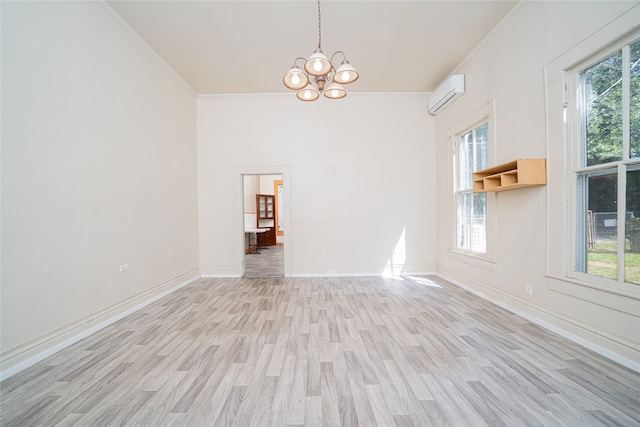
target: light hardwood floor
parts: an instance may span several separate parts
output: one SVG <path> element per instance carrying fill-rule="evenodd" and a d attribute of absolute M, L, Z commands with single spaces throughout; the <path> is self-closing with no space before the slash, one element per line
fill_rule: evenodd
<path fill-rule="evenodd" d="M 284 245 L 273 245 L 245 255 L 245 277 L 284 277 Z"/>
<path fill-rule="evenodd" d="M 1 426 L 89 426 L 112 425 L 183 426 L 447 426 L 557 426 L 640 425 L 640 379 L 639 375 L 437 278 L 256 278 L 199 280 L 1 383 Z"/>

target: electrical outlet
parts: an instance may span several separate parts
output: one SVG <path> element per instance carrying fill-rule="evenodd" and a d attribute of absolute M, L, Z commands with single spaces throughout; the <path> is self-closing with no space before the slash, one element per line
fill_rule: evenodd
<path fill-rule="evenodd" d="M 130 264 L 126 263 L 119 266 L 119 270 L 121 273 L 129 270 L 129 265 Z"/>
<path fill-rule="evenodd" d="M 324 254 L 328 253 L 327 252 L 327 248 L 326 246 L 322 246 L 321 251 Z"/>
<path fill-rule="evenodd" d="M 526 283 L 525 286 L 525 290 L 526 294 L 532 296 L 533 294 L 533 285 L 528 283 Z"/>

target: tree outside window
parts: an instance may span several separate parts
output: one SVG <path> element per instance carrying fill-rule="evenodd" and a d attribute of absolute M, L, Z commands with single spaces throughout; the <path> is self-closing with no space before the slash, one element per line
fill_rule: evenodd
<path fill-rule="evenodd" d="M 576 267 L 577 271 L 618 281 L 640 284 L 640 40 L 624 47 L 610 56 L 585 70 L 581 74 L 582 151 L 581 165 L 577 170 L 578 234 Z"/>

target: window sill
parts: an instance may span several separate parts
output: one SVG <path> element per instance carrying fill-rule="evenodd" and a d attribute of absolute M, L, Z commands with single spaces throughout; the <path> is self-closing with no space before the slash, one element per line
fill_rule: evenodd
<path fill-rule="evenodd" d="M 611 285 L 595 283 L 580 279 L 579 277 L 563 277 L 545 273 L 545 277 L 549 278 L 549 290 L 557 292 L 584 300 L 594 302 L 601 305 L 612 306 L 621 311 L 638 316 L 638 302 L 640 299 L 640 286 L 628 283 L 620 283 L 612 282 Z M 627 309 L 621 308 L 627 305 L 623 303 L 613 304 L 607 303 L 608 298 L 613 298 L 620 301 L 625 300 L 631 304 Z M 609 297 L 604 298 L 608 293 Z"/>
<path fill-rule="evenodd" d="M 448 252 L 450 255 L 451 259 L 476 267 L 492 272 L 497 272 L 497 262 L 493 259 L 489 258 L 486 254 L 482 255 L 469 252 L 464 252 L 459 250 L 449 249 Z"/>

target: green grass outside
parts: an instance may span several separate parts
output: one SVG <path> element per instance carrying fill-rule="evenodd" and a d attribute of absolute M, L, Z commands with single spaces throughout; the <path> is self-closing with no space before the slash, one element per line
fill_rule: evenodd
<path fill-rule="evenodd" d="M 614 241 L 598 241 L 593 249 L 588 250 L 588 264 L 587 269 L 589 274 L 612 279 L 617 281 L 617 258 L 616 247 L 617 243 Z M 627 241 L 625 256 L 625 281 L 631 283 L 640 284 L 640 253 L 629 253 L 630 245 Z"/>

